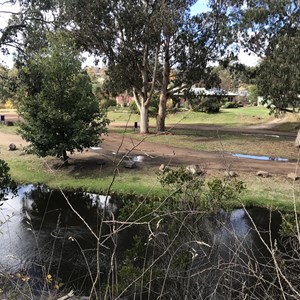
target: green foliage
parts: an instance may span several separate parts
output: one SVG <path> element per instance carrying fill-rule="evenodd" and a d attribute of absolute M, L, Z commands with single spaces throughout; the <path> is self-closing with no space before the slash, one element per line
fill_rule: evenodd
<path fill-rule="evenodd" d="M 300 78 L 300 61 L 299 57 L 300 39 L 300 31 L 299 29 L 289 36 L 282 36 L 278 38 L 275 49 L 270 50 L 268 54 L 262 62 L 259 68 L 258 86 L 259 94 L 263 97 L 265 105 L 266 103 L 270 109 L 276 113 L 284 111 L 287 109 L 294 110 L 299 110 L 300 104 L 300 84 L 299 86 Z"/>
<path fill-rule="evenodd" d="M 208 113 L 217 113 L 219 112 L 222 105 L 222 99 L 223 98 L 215 96 L 217 97 L 203 97 L 200 102 L 201 103 L 197 106 L 197 110 L 200 111 Z"/>
<path fill-rule="evenodd" d="M 10 168 L 9 167 L 7 163 L 4 160 L 0 159 L 0 188 L 3 188 L 7 186 L 11 181 L 11 177 L 9 173 Z"/>
<path fill-rule="evenodd" d="M 189 108 L 196 112 L 217 113 L 219 112 L 221 107 L 224 100 L 222 96 L 223 95 L 215 96 L 210 96 L 204 95 L 204 91 L 202 94 L 196 94 L 192 91 L 189 91 L 185 93 L 185 99 L 187 100 Z"/>
<path fill-rule="evenodd" d="M 9 185 L 11 184 L 11 178 L 9 172 L 9 167 L 7 163 L 4 160 L 0 159 L 0 201 L 4 199 L 5 199 L 5 195 L 7 194 Z"/>
<path fill-rule="evenodd" d="M 4 160 L 0 159 L 0 201 L 5 199 L 9 189 L 13 189 L 11 190 L 14 191 L 16 190 L 16 186 L 15 182 L 11 179 L 10 172 L 9 174 L 10 169 L 8 165 Z"/>
<path fill-rule="evenodd" d="M 149 117 L 156 117 L 158 110 L 159 100 L 158 95 L 157 95 L 152 98 L 151 105 L 149 106 L 148 113 Z M 136 114 L 140 114 L 139 110 L 135 101 L 131 101 L 129 105 L 130 110 L 131 112 Z"/>
<path fill-rule="evenodd" d="M 223 106 L 221 107 L 226 109 L 231 108 L 237 108 L 238 106 L 238 104 L 236 102 L 232 101 L 227 101 L 229 102 L 225 102 Z"/>
<path fill-rule="evenodd" d="M 139 114 L 139 111 L 137 105 L 135 101 L 131 101 L 131 103 L 129 105 L 130 112 L 135 114 Z"/>
<path fill-rule="evenodd" d="M 189 171 L 182 167 L 180 168 L 175 170 L 167 168 L 162 172 L 163 173 L 158 174 L 160 183 L 161 183 L 163 187 L 167 187 L 166 186 L 170 187 L 173 191 L 181 193 L 187 188 L 186 186 L 190 184 L 195 178 L 195 176 Z M 201 184 L 199 187 L 202 186 Z"/>
<path fill-rule="evenodd" d="M 251 104 L 257 104 L 257 100 L 258 100 L 259 93 L 257 85 L 250 85 L 248 88 L 248 99 Z"/>
<path fill-rule="evenodd" d="M 282 215 L 282 221 L 280 231 L 282 236 L 298 236 L 299 232 L 298 231 L 300 227 L 300 222 L 298 214 L 296 217 L 295 213 L 285 213 L 283 214 Z"/>
<path fill-rule="evenodd" d="M 9 101 L 13 100 L 13 99 L 16 95 L 15 96 L 16 81 L 17 73 L 16 69 L 8 69 L 0 64 L 0 103 L 3 104 Z"/>
<path fill-rule="evenodd" d="M 116 105 L 116 100 L 111 98 L 104 98 L 100 99 L 100 108 L 105 109 L 112 108 L 110 107 L 115 107 Z"/>
<path fill-rule="evenodd" d="M 147 222 L 153 219 L 154 217 L 154 212 L 163 204 L 157 199 L 153 199 L 153 197 L 151 201 L 143 201 L 143 202 L 142 206 L 139 201 L 135 201 L 138 199 L 131 199 L 126 196 L 126 200 L 123 207 L 122 208 L 119 217 L 120 220 L 125 221 L 131 221 L 138 220 L 143 222 Z"/>
<path fill-rule="evenodd" d="M 300 76 L 299 67 L 300 60 L 299 59 L 300 35 L 299 29 L 300 21 L 300 10 L 299 1 L 293 0 L 288 1 L 284 0 L 273 1 L 263 0 L 255 0 L 247 2 L 247 9 L 241 9 L 236 2 L 235 13 L 238 20 L 240 33 L 243 38 L 245 47 L 263 58 L 258 68 L 257 73 L 258 76 L 256 82 L 258 86 L 259 94 L 264 98 L 264 104 L 267 104 L 270 110 L 276 114 L 283 112 L 287 110 L 291 111 L 299 109 L 299 80 Z"/>
<path fill-rule="evenodd" d="M 22 101 L 18 104 L 18 111 L 25 121 L 20 124 L 20 133 L 23 138 L 31 143 L 29 149 L 34 153 L 40 156 L 62 156 L 66 159 L 65 151 L 70 151 L 72 154 L 75 150 L 83 151 L 83 148 L 99 144 L 99 134 L 106 132 L 106 126 L 109 122 L 106 118 L 104 112 L 100 111 L 99 104 L 92 91 L 92 86 L 89 77 L 85 72 L 81 72 L 81 64 L 77 50 L 75 50 L 70 39 L 66 36 L 60 35 L 50 36 L 50 47 L 43 49 L 32 57 L 21 71 L 22 81 L 24 85 Z"/>
<path fill-rule="evenodd" d="M 181 167 L 181 168 L 173 170 L 173 169 L 166 168 L 163 173 L 158 174 L 158 178 L 162 186 L 166 188 L 170 189 L 171 195 L 176 198 L 181 202 L 184 202 L 191 207 L 197 208 L 202 207 L 204 198 L 202 197 L 204 186 L 204 180 L 203 176 L 199 176 L 195 174 L 186 169 Z M 185 204 L 182 205 L 185 206 Z"/>
<path fill-rule="evenodd" d="M 214 180 L 207 182 L 208 190 L 205 194 L 205 199 L 206 199 L 205 203 L 207 204 L 209 208 L 213 210 L 218 209 L 221 207 L 225 207 L 224 203 L 230 203 L 231 201 L 235 201 L 239 199 L 240 195 L 246 188 L 244 182 L 233 179 L 223 179 L 225 180 L 218 179 L 214 179 Z"/>
<path fill-rule="evenodd" d="M 179 196 L 179 199 L 188 203 L 193 203 L 197 206 L 203 208 L 213 211 L 226 207 L 228 203 L 239 200 L 240 194 L 246 189 L 245 185 L 242 181 L 238 181 L 234 179 L 216 179 L 207 182 L 207 190 L 205 190 L 205 184 L 204 177 L 192 173 L 184 168 L 180 168 L 175 170 L 169 169 L 165 169 L 163 173 L 158 175 L 159 180 L 163 187 L 169 188 L 175 195 Z"/>

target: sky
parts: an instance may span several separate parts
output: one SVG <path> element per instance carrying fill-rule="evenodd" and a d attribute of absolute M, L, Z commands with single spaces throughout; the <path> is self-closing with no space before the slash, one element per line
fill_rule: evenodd
<path fill-rule="evenodd" d="M 8 4 L 0 4 L 0 28 L 2 28 L 6 25 L 9 18 L 10 14 L 6 13 L 3 13 L 3 11 L 14 11 L 14 12 L 18 11 L 18 7 L 16 6 L 12 6 Z M 257 64 L 258 58 L 257 56 L 253 55 L 249 55 L 241 51 L 239 55 L 239 58 L 241 62 L 249 66 L 253 66 Z M 192 14 L 195 14 L 207 11 L 209 10 L 208 5 L 208 0 L 198 0 L 195 5 L 192 6 L 191 11 Z M 0 54 L 0 64 L 6 65 L 7 67 L 11 67 L 13 66 L 13 62 L 12 55 L 6 56 L 5 56 L 1 53 Z M 87 55 L 83 55 L 86 59 L 85 64 L 84 62 L 83 66 L 89 66 L 93 65 L 93 62 L 94 58 Z"/>

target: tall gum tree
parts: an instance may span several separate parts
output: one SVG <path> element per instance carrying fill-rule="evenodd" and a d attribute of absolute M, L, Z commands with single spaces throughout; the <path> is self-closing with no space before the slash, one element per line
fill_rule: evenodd
<path fill-rule="evenodd" d="M 214 5 L 216 1 L 210 1 L 212 6 L 212 12 L 193 17 L 188 13 L 195 0 L 178 1 L 162 0 L 121 0 L 105 1 L 70 0 L 65 2 L 62 19 L 68 23 L 70 29 L 80 45 L 86 50 L 103 57 L 108 67 L 108 74 L 115 91 L 132 90 L 135 100 L 140 112 L 140 132 L 145 134 L 149 132 L 148 113 L 154 91 L 160 93 L 160 101 L 157 119 L 157 131 L 165 131 L 166 103 L 171 94 L 189 87 L 194 83 L 202 80 L 206 75 L 207 62 L 216 58 L 216 46 L 229 41 L 228 35 L 225 31 L 228 23 L 226 5 Z M 218 52 L 220 58 L 222 53 Z"/>
<path fill-rule="evenodd" d="M 150 0 L 146 1 L 136 0 L 123 1 L 119 0 L 109 1 L 90 1 L 84 0 L 82 1 L 72 0 L 65 2 L 64 12 L 62 18 L 63 22 L 69 23 L 69 30 L 71 30 L 79 45 L 88 51 L 103 57 L 108 67 L 108 74 L 115 91 L 122 92 L 126 90 L 132 90 L 135 100 L 140 112 L 140 133 L 149 133 L 148 112 L 152 96 L 156 88 L 156 81 L 158 62 L 158 53 L 160 45 L 160 28 L 156 26 L 159 15 L 159 1 Z"/>
<path fill-rule="evenodd" d="M 277 113 L 292 109 L 290 110 L 299 109 L 299 74 L 300 60 L 299 53 L 300 41 L 299 37 L 300 25 L 300 2 L 297 0 L 280 0 L 276 1 L 260 0 L 245 0 L 242 9 L 237 10 L 239 29 L 241 33 L 241 40 L 245 48 L 262 57 L 262 61 L 258 69 L 258 74 L 257 83 L 260 95 L 263 96 L 271 111 Z"/>
<path fill-rule="evenodd" d="M 168 99 L 173 95 L 189 89 L 194 84 L 200 82 L 206 83 L 211 77 L 209 63 L 223 59 L 226 54 L 225 48 L 232 43 L 235 32 L 230 30 L 230 16 L 227 10 L 227 6 L 220 4 L 216 5 L 216 1 L 210 1 L 211 11 L 193 16 L 190 15 L 190 9 L 194 2 L 192 1 L 165 1 L 161 8 L 161 48 L 160 52 L 161 62 L 161 75 L 157 77 L 159 78 L 160 96 L 159 109 L 157 117 L 157 131 L 165 131 L 166 105 Z"/>
<path fill-rule="evenodd" d="M 152 97 L 154 92 L 160 92 L 159 108 L 157 118 L 157 131 L 165 131 L 166 104 L 169 97 L 173 94 L 189 88 L 194 83 L 205 80 L 209 69 L 207 65 L 209 61 L 217 60 L 224 55 L 226 46 L 232 42 L 229 32 L 233 32 L 231 26 L 233 19 L 231 19 L 227 4 L 216 0 L 210 0 L 211 11 L 192 17 L 189 12 L 196 0 L 187 0 L 183 1 L 175 0 L 115 0 L 111 1 L 105 0 L 90 1 L 86 0 L 50 0 L 46 1 L 22 1 L 24 8 L 31 8 L 27 11 L 39 13 L 43 20 L 40 24 L 52 26 L 52 28 L 65 26 L 77 40 L 77 46 L 92 53 L 102 56 L 108 67 L 109 75 L 115 91 L 132 90 L 137 105 L 141 114 L 140 127 L 141 133 L 149 133 L 148 112 Z M 43 34 L 39 27 L 31 26 L 31 31 L 26 35 L 27 47 L 32 45 L 34 40 Z M 52 22 L 45 22 L 48 15 L 54 16 Z"/>

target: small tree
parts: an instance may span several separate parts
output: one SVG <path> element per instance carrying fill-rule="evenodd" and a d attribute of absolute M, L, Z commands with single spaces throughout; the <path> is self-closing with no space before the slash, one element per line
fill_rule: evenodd
<path fill-rule="evenodd" d="M 248 88 L 248 99 L 251 104 L 257 104 L 257 102 L 259 94 L 258 90 L 257 85 L 250 85 Z"/>
<path fill-rule="evenodd" d="M 31 143 L 29 147 L 35 154 L 43 157 L 49 155 L 62 157 L 65 162 L 67 159 L 67 150 L 72 153 L 76 150 L 83 151 L 83 148 L 93 146 L 99 143 L 99 134 L 106 132 L 106 126 L 109 122 L 106 118 L 104 113 L 100 111 L 99 104 L 92 91 L 92 85 L 88 75 L 81 71 L 81 62 L 77 51 L 66 36 L 60 35 L 50 37 L 50 46 L 32 55 L 25 64 L 20 74 L 24 86 L 22 99 L 18 104 L 18 110 L 24 121 L 21 125 L 19 131 L 22 137 L 27 141 Z"/>

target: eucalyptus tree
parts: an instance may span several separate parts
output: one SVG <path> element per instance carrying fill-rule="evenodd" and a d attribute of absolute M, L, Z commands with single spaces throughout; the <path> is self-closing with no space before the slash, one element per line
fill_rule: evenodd
<path fill-rule="evenodd" d="M 237 10 L 239 19 L 238 23 L 241 36 L 241 41 L 248 50 L 254 52 L 262 57 L 262 61 L 257 70 L 258 75 L 257 82 L 260 94 L 271 110 L 277 113 L 282 111 L 299 109 L 299 98 L 300 92 L 299 81 L 300 55 L 299 57 L 300 37 L 300 4 L 299 0 L 279 0 L 275 1 L 261 0 L 248 0 L 243 2 L 243 7 Z"/>
<path fill-rule="evenodd" d="M 288 111 L 293 112 L 299 112 L 300 106 L 300 59 L 299 55 L 300 43 L 300 29 L 296 29 L 293 34 L 278 36 L 276 43 L 276 47 L 271 51 L 267 49 L 265 58 L 262 61 L 258 70 L 259 74 L 257 80 L 258 87 L 260 95 L 263 97 L 263 102 L 268 105 L 272 112 L 275 112 L 276 114 Z"/>
<path fill-rule="evenodd" d="M 160 92 L 160 102 L 157 120 L 157 130 L 162 132 L 165 128 L 166 106 L 167 99 L 174 93 L 178 93 L 184 89 L 188 89 L 193 83 L 198 82 L 207 76 L 207 63 L 211 60 L 217 58 L 216 47 L 220 45 L 224 46 L 224 42 L 228 43 L 228 21 L 226 13 L 226 5 L 216 5 L 217 1 L 211 1 L 212 12 L 191 16 L 190 9 L 196 0 L 175 1 L 163 0 L 120 0 L 108 1 L 104 0 L 86 1 L 71 0 L 65 2 L 62 20 L 69 22 L 69 28 L 79 44 L 86 50 L 103 57 L 108 67 L 108 74 L 111 82 L 110 87 L 116 92 L 132 89 L 135 100 L 140 112 L 141 119 L 140 124 L 141 133 L 149 132 L 148 111 L 154 92 Z M 219 51 L 218 55 L 222 56 Z"/>
<path fill-rule="evenodd" d="M 193 16 L 190 15 L 190 8 L 193 2 L 172 1 L 166 3 L 162 10 L 161 33 L 161 47 L 160 51 L 161 63 L 161 74 L 158 74 L 160 93 L 159 109 L 157 119 L 157 131 L 165 131 L 166 103 L 170 95 L 180 93 L 184 90 L 188 90 L 192 85 L 201 81 L 210 85 L 212 67 L 209 67 L 209 62 L 221 60 L 226 53 L 226 46 L 232 43 L 233 32 L 229 32 L 228 28 L 229 24 L 229 17 L 226 5 L 216 5 L 216 1 L 211 1 L 211 11 Z"/>
<path fill-rule="evenodd" d="M 235 8 L 236 16 L 238 16 L 238 24 L 240 32 L 240 41 L 245 47 L 247 49 L 254 52 L 259 55 L 264 56 L 266 50 L 271 51 L 276 48 L 278 37 L 285 35 L 287 36 L 292 35 L 295 30 L 299 28 L 300 14 L 300 4 L 299 0 L 279 0 L 275 1 L 263 0 L 244 0 L 246 1 L 237 0 L 235 1 L 231 1 Z"/>
<path fill-rule="evenodd" d="M 36 49 L 38 41 L 40 41 L 45 37 L 44 33 L 50 29 L 55 27 L 55 21 L 57 18 L 58 9 L 59 5 L 57 0 L 49 0 L 45 1 L 41 0 L 8 0 L 0 3 L 0 16 L 9 16 L 7 23 L 3 21 L 0 30 L 0 49 L 5 54 L 10 54 L 11 51 L 23 52 L 25 48 L 30 47 Z"/>

